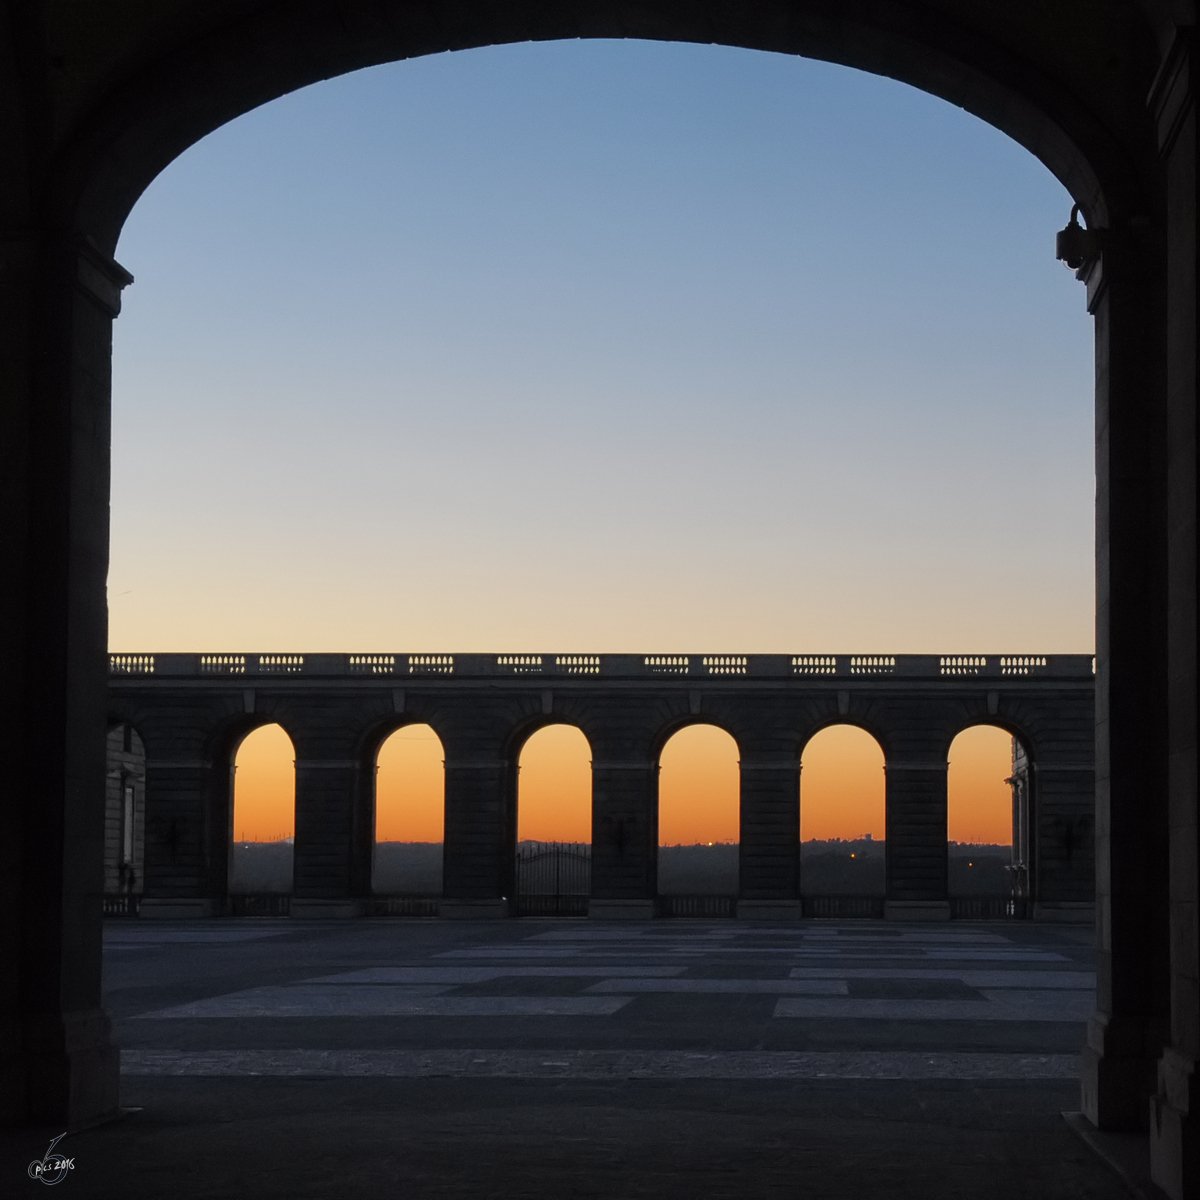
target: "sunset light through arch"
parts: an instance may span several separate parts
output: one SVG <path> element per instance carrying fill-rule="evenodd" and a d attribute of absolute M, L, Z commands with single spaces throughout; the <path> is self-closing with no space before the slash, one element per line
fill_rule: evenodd
<path fill-rule="evenodd" d="M 886 781 L 883 752 L 875 738 L 859 727 L 845 723 L 829 726 L 815 734 L 804 747 L 801 758 L 800 808 L 801 840 L 852 840 L 869 836 L 876 841 L 886 838 Z"/>
<path fill-rule="evenodd" d="M 592 810 L 591 748 L 585 735 L 576 726 L 558 723 L 546 726 L 533 733 L 521 747 L 518 771 L 518 841 L 528 840 L 579 843 L 590 842 L 592 837 Z"/>
<path fill-rule="evenodd" d="M 279 724 L 270 724 L 257 728 L 245 736 L 235 751 L 234 767 L 232 831 L 235 842 L 269 842 L 293 837 L 295 828 L 295 751 L 290 738 Z"/>
<path fill-rule="evenodd" d="M 375 794 L 375 841 L 380 842 L 442 842 L 444 829 L 444 748 L 436 732 L 427 724 L 411 724 L 396 730 L 381 744 L 376 761 Z"/>

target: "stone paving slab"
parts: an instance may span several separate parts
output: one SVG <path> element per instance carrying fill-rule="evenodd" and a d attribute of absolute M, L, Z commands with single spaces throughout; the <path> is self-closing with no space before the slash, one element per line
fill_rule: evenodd
<path fill-rule="evenodd" d="M 981 1000 L 885 999 L 847 997 L 834 999 L 787 997 L 776 1002 L 774 1017 L 787 1019 L 839 1019 L 957 1021 L 1052 1022 L 1077 1023 L 1086 1021 L 1095 1006 L 1093 991 L 1027 991 L 986 989 L 981 992 Z"/>
<path fill-rule="evenodd" d="M 280 920 L 109 925 L 105 986 L 123 1056 L 123 1102 L 143 1109 L 118 1125 L 69 1137 L 78 1167 L 65 1187 L 85 1200 L 337 1200 L 362 1194 L 451 1200 L 642 1200 L 1124 1200 L 1124 1188 L 1067 1128 L 1059 1113 L 1078 1107 L 1077 1057 L 1090 1004 L 1094 954 L 1084 931 L 1026 923 L 917 926 L 847 922 L 658 921 L 639 926 L 551 920 L 293 922 Z M 779 1004 L 829 1005 L 826 1015 L 774 1017 Z M 561 1014 L 578 1001 L 616 1002 L 612 1012 Z M 168 1010 L 230 1014 L 144 1019 Z M 964 1019 L 944 1019 L 944 1004 L 962 1006 Z M 21 1166 L 40 1148 L 9 1152 Z"/>
<path fill-rule="evenodd" d="M 242 1019 L 249 1017 L 513 1017 L 608 1017 L 630 1002 L 629 997 L 543 996 L 451 997 L 432 994 L 446 991 L 446 986 L 301 985 L 281 988 L 258 988 L 142 1014 L 140 1019 L 175 1019 L 198 1018 Z"/>
<path fill-rule="evenodd" d="M 756 995 L 845 995 L 848 989 L 845 981 L 838 979 L 811 980 L 805 979 L 679 978 L 672 979 L 652 978 L 615 978 L 602 980 L 586 989 L 588 993 L 642 994 L 647 993 L 689 995 L 707 994 Z"/>
<path fill-rule="evenodd" d="M 226 1076 L 369 1076 L 390 1077 L 632 1079 L 860 1079 L 893 1080 L 955 1079 L 960 1080 L 1078 1079 L 1078 1055 L 1033 1055 L 977 1053 L 844 1052 L 840 1053 L 613 1051 L 471 1051 L 347 1051 L 309 1050 L 181 1052 L 177 1051 L 123 1050 L 122 1074 L 213 1077 Z"/>
<path fill-rule="evenodd" d="M 801 967 L 791 969 L 789 976 L 794 979 L 835 979 L 924 980 L 958 981 L 971 988 L 1004 988 L 1063 989 L 1095 992 L 1095 974 L 1089 971 L 1021 970 L 1012 971 L 996 970 L 989 971 L 872 966 L 868 968 L 854 967 L 829 968 Z"/>
<path fill-rule="evenodd" d="M 419 967 L 379 967 L 313 978 L 310 983 L 417 984 L 424 983 L 469 984 L 508 978 L 589 978 L 618 976 L 624 978 L 677 976 L 686 971 L 685 967 L 624 966 L 586 967 L 564 965 L 554 966 L 509 966 L 500 967 Z"/>

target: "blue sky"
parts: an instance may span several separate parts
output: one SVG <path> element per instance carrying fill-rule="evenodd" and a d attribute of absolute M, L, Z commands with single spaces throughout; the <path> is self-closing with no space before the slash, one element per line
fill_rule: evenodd
<path fill-rule="evenodd" d="M 317 85 L 244 116 L 193 147 L 159 176 L 129 217 L 117 254 L 136 277 L 115 330 L 111 643 L 114 649 L 1089 652 L 1093 641 L 1092 333 L 1081 287 L 1053 256 L 1053 237 L 1071 208 L 1067 193 L 1031 155 L 970 115 L 898 83 L 807 60 L 723 48 L 635 42 L 564 42 L 487 48 L 394 64 Z"/>

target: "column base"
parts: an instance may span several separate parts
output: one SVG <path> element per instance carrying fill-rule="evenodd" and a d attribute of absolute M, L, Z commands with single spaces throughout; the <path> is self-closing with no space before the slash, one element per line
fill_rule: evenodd
<path fill-rule="evenodd" d="M 588 906 L 588 919 L 609 920 L 651 920 L 655 914 L 655 903 L 653 899 L 590 899 Z"/>
<path fill-rule="evenodd" d="M 1195 1061 L 1168 1047 L 1158 1065 L 1158 1091 L 1150 1100 L 1150 1159 L 1152 1180 L 1173 1200 L 1183 1200 L 1200 1192 L 1200 1124 L 1197 1120 L 1198 1096 Z"/>
<path fill-rule="evenodd" d="M 1095 924 L 1095 902 L 1034 902 L 1032 916 L 1035 921 L 1064 923 Z"/>
<path fill-rule="evenodd" d="M 898 921 L 921 922 L 950 921 L 950 904 L 948 900 L 934 901 L 910 901 L 886 900 L 884 907 L 885 920 Z"/>
<path fill-rule="evenodd" d="M 193 898 L 156 898 L 143 896 L 139 908 L 139 918 L 143 919 L 182 920 L 208 918 L 214 915 L 214 903 L 211 899 Z"/>
<path fill-rule="evenodd" d="M 758 899 L 738 899 L 736 909 L 736 916 L 741 919 L 772 921 L 798 921 L 802 915 L 801 901 L 797 899 L 762 900 Z"/>
<path fill-rule="evenodd" d="M 24 1054 L 25 1089 L 27 1111 L 23 1116 L 28 1123 L 61 1126 L 70 1131 L 100 1123 L 120 1115 L 119 1100 L 120 1062 L 118 1049 L 111 1041 L 111 1021 L 101 1009 L 27 1018 Z"/>
<path fill-rule="evenodd" d="M 363 915 L 364 907 L 362 900 L 344 898 L 334 899 L 308 898 L 298 898 L 294 896 L 290 900 L 289 914 L 292 919 L 327 919 L 338 920 L 358 917 Z"/>
<path fill-rule="evenodd" d="M 443 919 L 460 920 L 487 920 L 507 918 L 509 914 L 509 906 L 506 897 L 484 899 L 441 899 L 438 908 L 438 916 Z"/>
<path fill-rule="evenodd" d="M 1100 1130 L 1145 1132 L 1149 1121 L 1149 1099 L 1155 1092 L 1155 1061 L 1144 1053 L 1145 1035 L 1141 1026 L 1123 1026 L 1106 1015 L 1097 1013 L 1087 1023 L 1087 1043 L 1081 1053 L 1081 1108 L 1084 1116 Z"/>

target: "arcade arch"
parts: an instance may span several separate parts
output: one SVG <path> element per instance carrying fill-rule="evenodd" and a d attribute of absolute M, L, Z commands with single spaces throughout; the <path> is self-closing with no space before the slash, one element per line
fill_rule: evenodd
<path fill-rule="evenodd" d="M 577 726 L 556 722 L 537 729 L 523 743 L 517 758 L 515 800 L 515 853 L 513 889 L 516 915 L 585 916 L 592 887 L 592 758 L 590 742 Z"/>
<path fill-rule="evenodd" d="M 1026 756 L 1019 740 L 1009 731 L 994 725 L 982 724 L 967 727 L 956 735 L 948 749 L 947 788 L 948 888 L 950 896 L 1009 896 L 1015 886 L 1020 887 L 1022 874 L 1013 840 L 1020 808 L 1027 807 L 1028 787 L 1022 788 L 1016 779 Z"/>
<path fill-rule="evenodd" d="M 374 827 L 371 888 L 374 893 L 385 895 L 440 895 L 442 891 L 442 867 L 445 808 L 445 752 L 440 738 L 429 724 L 410 724 L 393 731 L 380 746 L 375 760 Z"/>
<path fill-rule="evenodd" d="M 660 895 L 737 895 L 739 883 L 740 804 L 739 745 L 729 733 L 713 724 L 695 723 L 676 731 L 664 745 L 658 759 L 658 891 Z"/>
<path fill-rule="evenodd" d="M 1167 614 L 1195 612 L 1194 582 L 1185 564 L 1167 573 L 1166 500 L 1186 506 L 1194 450 L 1179 450 L 1162 484 L 1160 441 L 1166 412 L 1163 379 L 1188 378 L 1195 350 L 1162 336 L 1164 310 L 1186 326 L 1192 302 L 1186 276 L 1163 287 L 1165 252 L 1185 256 L 1196 218 L 1187 189 L 1159 195 L 1162 178 L 1190 170 L 1186 137 L 1161 142 L 1144 100 L 1188 99 L 1189 44 L 1167 5 L 1094 5 L 1085 42 L 1065 40 L 1030 6 L 1001 27 L 970 4 L 916 11 L 864 4 L 848 14 L 816 5 L 803 21 L 767 19 L 773 8 L 752 2 L 723 16 L 721 40 L 820 56 L 890 74 L 965 105 L 1038 153 L 1084 206 L 1090 224 L 1113 231 L 1103 290 L 1093 297 L 1102 333 L 1097 346 L 1101 426 L 1119 429 L 1097 456 L 1101 555 L 1097 600 L 1105 617 L 1099 649 L 1101 820 L 1119 833 L 1101 847 L 1101 899 L 1118 917 L 1101 925 L 1101 1021 L 1131 1033 L 1090 1052 L 1085 1069 L 1087 1114 L 1107 1129 L 1143 1124 L 1161 1009 L 1174 1002 L 1182 1050 L 1194 1049 L 1195 1019 L 1186 984 L 1195 977 L 1195 950 L 1171 943 L 1172 993 L 1150 967 L 1167 947 L 1166 878 L 1147 890 L 1127 882 L 1134 863 L 1152 861 L 1168 842 L 1166 728 L 1188 718 L 1195 655 L 1187 648 L 1188 618 L 1167 638 Z M 31 227 L 46 239 L 15 270 L 26 295 L 44 297 L 20 352 L 77 368 L 27 372 L 17 359 L 18 411 L 72 412 L 72 422 L 29 421 L 31 451 L 15 469 L 9 512 L 35 514 L 33 559 L 17 637 L 45 653 L 20 665 L 13 703 L 37 750 L 21 775 L 47 768 L 46 801 L 20 831 L 28 850 L 64 859 L 76 818 L 99 800 L 100 779 L 86 764 L 98 746 L 61 718 L 43 733 L 30 724 L 44 713 L 101 714 L 92 672 L 104 645 L 104 554 L 92 553 L 79 527 L 103 529 L 105 455 L 103 435 L 83 454 L 67 453 L 77 428 L 103 429 L 107 394 L 107 318 L 101 309 L 81 316 L 83 286 L 114 312 L 123 274 L 87 247 L 112 252 L 121 221 L 139 192 L 172 156 L 233 115 L 316 78 L 391 58 L 519 37 L 626 36 L 649 29 L 658 37 L 712 38 L 713 26 L 680 7 L 636 9 L 587 3 L 570 8 L 487 10 L 458 20 L 436 3 L 422 22 L 384 21 L 352 4 L 344 21 L 330 21 L 323 6 L 267 8 L 235 21 L 222 14 L 127 23 L 122 42 L 82 38 L 67 20 L 64 43 L 73 46 L 63 77 L 11 100 L 14 126 L 31 130 L 28 154 L 54 166 L 38 187 Z M 99 1004 L 98 927 L 57 922 L 22 915 L 22 971 L 39 987 L 69 969 L 71 1003 L 82 1009 Z M 73 1125 L 116 1104 L 115 1055 L 58 1053 L 29 1110 L 71 1113 Z M 1189 1131 L 1171 1079 L 1157 1114 L 1166 1151 L 1156 1143 L 1155 1178 L 1193 1180 L 1177 1149 Z M 1195 866 L 1171 861 L 1170 883 L 1185 925 Z M 1185 829 L 1196 798 L 1171 778 L 1171 819 Z M 21 75 L 31 77 L 42 47 L 14 42 Z M 23 207 L 33 195 L 20 153 L 11 186 Z M 91 874 L 67 884 L 66 905 L 82 900 Z M 1177 650 L 1179 688 L 1166 688 L 1168 649 Z M 63 229 L 78 232 L 79 254 L 67 252 Z M 1143 223 L 1166 232 L 1157 238 L 1138 237 Z M 63 505 L 33 504 L 48 489 Z M 1137 589 L 1111 587 L 1114 580 L 1138 580 Z M 60 519 L 69 497 L 75 521 Z"/>
<path fill-rule="evenodd" d="M 258 727 L 243 737 L 236 748 L 232 762 L 233 792 L 231 831 L 233 839 L 228 888 L 230 895 L 288 893 L 292 892 L 295 824 L 295 753 L 290 737 L 279 724 L 270 724 Z"/>
<path fill-rule="evenodd" d="M 517 842 L 545 842 L 590 845 L 592 838 L 592 806 L 591 747 L 584 733 L 574 725 L 556 723 L 539 728 L 522 745 L 518 759 L 517 806 Z"/>
<path fill-rule="evenodd" d="M 886 778 L 884 754 L 876 738 L 859 726 L 843 723 L 825 727 L 808 740 L 802 751 L 800 793 L 801 891 L 806 895 L 884 896 L 886 888 Z"/>

